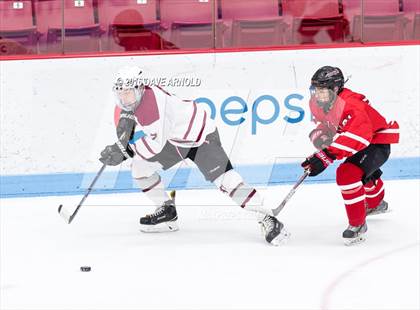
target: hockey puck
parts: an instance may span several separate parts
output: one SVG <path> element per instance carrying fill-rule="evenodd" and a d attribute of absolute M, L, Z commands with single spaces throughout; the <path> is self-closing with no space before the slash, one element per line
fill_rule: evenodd
<path fill-rule="evenodd" d="M 89 266 L 81 266 L 80 269 L 82 272 L 87 272 L 91 271 L 91 267 Z"/>

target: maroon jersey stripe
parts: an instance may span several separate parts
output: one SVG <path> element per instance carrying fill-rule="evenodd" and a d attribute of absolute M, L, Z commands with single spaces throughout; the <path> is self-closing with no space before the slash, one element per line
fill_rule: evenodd
<path fill-rule="evenodd" d="M 194 110 L 191 118 L 189 124 L 188 128 L 183 138 L 185 140 L 190 132 L 195 118 L 196 117 L 197 109 L 196 103 L 194 103 L 193 106 L 194 106 Z"/>
<path fill-rule="evenodd" d="M 149 145 L 146 141 L 144 137 L 141 139 L 144 144 L 149 152 L 153 154 L 153 155 L 157 155 L 156 154 Z"/>
<path fill-rule="evenodd" d="M 203 124 L 199 134 L 196 140 L 196 142 L 200 141 L 201 138 L 204 131 L 204 129 L 206 125 L 207 114 L 206 111 L 204 111 Z"/>
<path fill-rule="evenodd" d="M 136 145 L 134 144 L 133 143 L 134 149 L 137 155 L 141 157 L 142 159 L 146 160 L 146 158 L 140 154 L 140 153 L 137 149 Z"/>

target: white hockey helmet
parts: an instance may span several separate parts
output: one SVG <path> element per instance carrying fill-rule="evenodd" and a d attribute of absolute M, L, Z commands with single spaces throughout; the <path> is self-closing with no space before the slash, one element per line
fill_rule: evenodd
<path fill-rule="evenodd" d="M 133 67 L 125 67 L 119 70 L 114 80 L 113 91 L 116 100 L 116 104 L 121 108 L 126 111 L 135 111 L 141 101 L 145 88 L 142 78 L 142 71 L 139 67 L 135 66 Z"/>

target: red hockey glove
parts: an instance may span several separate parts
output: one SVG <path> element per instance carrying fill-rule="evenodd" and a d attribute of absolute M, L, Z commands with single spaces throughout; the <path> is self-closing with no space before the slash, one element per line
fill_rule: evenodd
<path fill-rule="evenodd" d="M 306 159 L 301 165 L 304 169 L 309 169 L 310 171 L 309 176 L 315 176 L 319 174 L 325 170 L 335 159 L 336 158 L 325 149 L 324 149 L 315 153 Z"/>
<path fill-rule="evenodd" d="M 321 150 L 329 146 L 333 141 L 333 134 L 329 132 L 325 132 L 324 130 L 320 129 L 315 129 L 310 132 L 309 137 L 316 149 Z"/>

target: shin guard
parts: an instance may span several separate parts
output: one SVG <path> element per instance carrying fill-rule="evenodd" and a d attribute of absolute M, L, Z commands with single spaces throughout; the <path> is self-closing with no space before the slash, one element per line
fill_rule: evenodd
<path fill-rule="evenodd" d="M 246 210 L 256 212 L 262 215 L 272 215 L 272 210 L 264 206 L 263 200 L 255 188 L 252 187 L 245 183 L 242 178 L 237 172 L 232 169 L 226 172 L 214 181 L 214 184 L 223 192 L 230 196 L 233 201 L 239 206 Z"/>
<path fill-rule="evenodd" d="M 366 194 L 366 198 L 367 208 L 372 209 L 376 208 L 383 199 L 385 194 L 383 181 L 380 178 L 378 179 L 370 182 L 364 185 L 365 190 Z"/>
<path fill-rule="evenodd" d="M 135 178 L 136 182 L 149 199 L 153 202 L 156 207 L 159 207 L 163 205 L 165 201 L 167 201 L 171 199 L 164 189 L 164 185 L 159 174 L 154 172 L 150 177 L 140 178 Z"/>
<path fill-rule="evenodd" d="M 353 164 L 349 163 L 343 163 L 338 167 L 337 171 L 336 180 L 341 192 L 344 201 L 349 222 L 350 226 L 357 226 L 362 225 L 365 221 L 366 214 L 365 203 L 365 189 L 363 185 L 362 180 L 364 173 L 359 167 Z"/>

